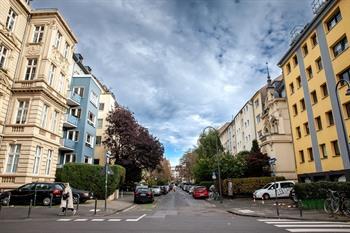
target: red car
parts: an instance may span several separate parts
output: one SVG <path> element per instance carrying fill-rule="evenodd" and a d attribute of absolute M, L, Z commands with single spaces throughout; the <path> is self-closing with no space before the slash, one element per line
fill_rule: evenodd
<path fill-rule="evenodd" d="M 207 188 L 204 186 L 198 186 L 194 188 L 192 195 L 195 199 L 200 198 L 207 198 L 209 197 L 209 193 Z"/>

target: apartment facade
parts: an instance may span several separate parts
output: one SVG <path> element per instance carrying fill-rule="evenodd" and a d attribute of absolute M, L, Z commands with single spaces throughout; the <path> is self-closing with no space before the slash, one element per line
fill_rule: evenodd
<path fill-rule="evenodd" d="M 67 94 L 67 87 L 70 82 L 73 62 L 72 55 L 77 40 L 68 25 L 56 9 L 32 10 L 26 1 L 19 0 L 15 1 L 2 0 L 1 4 L 0 19 L 2 27 L 0 44 L 2 52 L 1 59 L 7 75 L 4 80 L 8 81 L 8 88 L 11 87 L 11 95 L 6 104 L 2 105 L 2 114 L 6 111 L 6 116 L 3 122 L 3 136 L 0 149 L 0 175 L 1 179 L 0 186 L 4 188 L 16 187 L 24 183 L 35 181 L 53 181 L 56 168 L 58 150 L 60 146 L 60 140 L 62 133 L 62 127 L 66 110 Z M 3 47 L 8 50 L 5 54 Z"/>
<path fill-rule="evenodd" d="M 291 116 L 291 122 L 298 179 L 305 182 L 323 180 L 330 180 L 339 181 L 350 180 L 349 138 L 350 116 L 350 97 L 345 95 L 347 85 L 341 86 L 336 90 L 336 83 L 342 79 L 349 80 L 350 74 L 350 53 L 349 49 L 350 27 L 350 1 L 344 0 L 330 0 L 324 2 L 317 10 L 313 19 L 294 39 L 289 49 L 279 62 L 285 80 L 289 111 Z M 337 101 L 337 94 L 339 94 L 340 110 Z M 345 131 L 342 126 L 343 121 L 345 125 Z"/>

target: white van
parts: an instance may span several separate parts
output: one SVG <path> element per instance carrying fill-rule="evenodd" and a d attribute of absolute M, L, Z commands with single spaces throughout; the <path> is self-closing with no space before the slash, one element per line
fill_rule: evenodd
<path fill-rule="evenodd" d="M 277 189 L 277 197 L 289 197 L 292 190 L 295 184 L 294 181 L 279 181 L 275 183 L 274 182 L 266 184 L 265 186 L 260 189 L 256 190 L 253 194 L 253 198 L 258 199 L 266 199 L 275 198 L 275 186 Z"/>

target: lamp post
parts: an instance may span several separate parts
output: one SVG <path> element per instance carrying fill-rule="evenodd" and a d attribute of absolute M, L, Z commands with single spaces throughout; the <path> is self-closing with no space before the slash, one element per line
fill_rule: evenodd
<path fill-rule="evenodd" d="M 273 184 L 275 192 L 275 200 L 276 210 L 277 216 L 279 216 L 278 195 L 277 191 L 276 176 L 276 160 L 278 159 L 274 158 L 270 158 L 272 159 L 269 159 L 269 163 L 271 168 L 272 168 L 272 174 L 274 178 L 274 184 Z"/>
<path fill-rule="evenodd" d="M 108 188 L 108 179 L 109 171 L 108 167 L 109 159 L 111 156 L 111 152 L 109 151 L 107 151 L 105 155 L 105 166 L 104 170 L 105 174 L 105 204 L 104 209 L 106 212 L 107 208 L 107 204 Z"/>
<path fill-rule="evenodd" d="M 217 164 L 218 174 L 218 183 L 219 187 L 220 203 L 224 202 L 223 201 L 222 194 L 221 179 L 220 164 L 219 158 L 217 158 Z M 213 130 L 216 134 L 216 155 L 217 157 L 219 156 L 218 139 L 219 135 L 217 129 L 215 129 L 215 128 L 211 126 L 208 126 L 203 129 L 203 135 L 204 135 L 206 130 L 209 129 Z"/>
<path fill-rule="evenodd" d="M 346 96 L 350 96 L 350 83 L 349 81 L 344 79 L 340 79 L 336 84 L 335 88 L 337 104 L 338 106 L 341 119 L 340 123 L 341 123 L 343 134 L 345 140 L 346 146 L 346 150 L 348 158 L 350 157 L 349 145 L 348 140 L 347 132 L 345 127 L 344 120 L 340 103 L 339 99 L 338 90 L 339 85 L 344 84 L 348 85 L 347 86 L 347 89 L 345 94 Z"/>

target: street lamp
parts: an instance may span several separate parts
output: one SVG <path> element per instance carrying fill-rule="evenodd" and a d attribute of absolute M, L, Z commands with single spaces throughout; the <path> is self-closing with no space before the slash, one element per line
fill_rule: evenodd
<path fill-rule="evenodd" d="M 104 208 L 106 212 L 107 208 L 107 204 L 108 188 L 108 175 L 110 175 L 112 171 L 111 172 L 108 166 L 109 160 L 111 157 L 111 152 L 109 151 L 107 151 L 105 155 L 105 166 L 104 170 L 105 176 L 105 204 Z"/>
<path fill-rule="evenodd" d="M 340 79 L 336 84 L 335 90 L 336 94 L 337 105 L 338 105 L 339 110 L 341 119 L 340 121 L 342 128 L 344 139 L 345 139 L 346 147 L 347 156 L 350 157 L 349 145 L 348 140 L 347 132 L 345 127 L 344 120 L 340 103 L 339 99 L 338 90 L 339 85 L 344 84 L 348 85 L 347 86 L 347 89 L 345 94 L 346 96 L 350 96 L 350 83 L 349 81 L 344 79 Z"/>
<path fill-rule="evenodd" d="M 220 202 L 221 203 L 223 202 L 222 193 L 221 180 L 220 163 L 219 158 L 217 158 L 218 177 L 219 188 Z M 219 134 L 216 128 L 215 128 L 211 126 L 208 126 L 203 129 L 203 135 L 204 135 L 206 130 L 209 129 L 213 130 L 216 134 L 216 156 L 220 156 L 219 155 L 218 140 Z"/>

